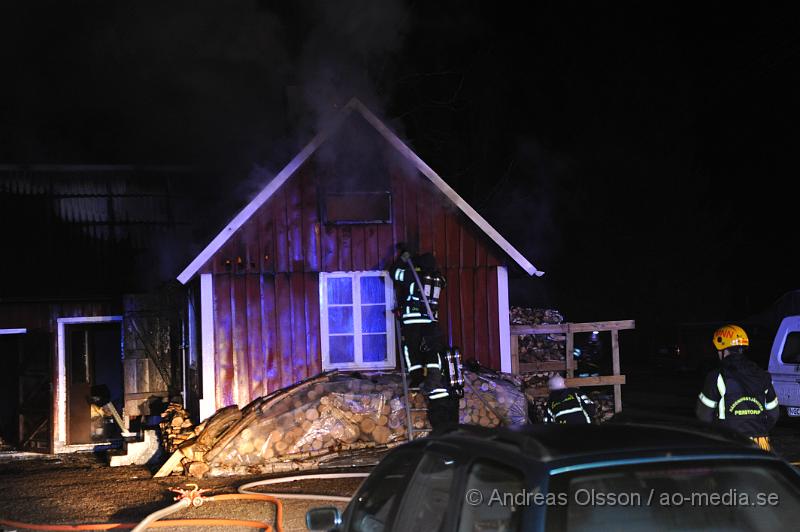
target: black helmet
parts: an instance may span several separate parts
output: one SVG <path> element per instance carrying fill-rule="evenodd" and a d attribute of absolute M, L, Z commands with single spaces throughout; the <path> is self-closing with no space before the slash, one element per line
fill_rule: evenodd
<path fill-rule="evenodd" d="M 415 266 L 424 271 L 431 272 L 435 271 L 437 267 L 435 258 L 432 253 L 429 252 L 418 255 L 414 261 Z"/>

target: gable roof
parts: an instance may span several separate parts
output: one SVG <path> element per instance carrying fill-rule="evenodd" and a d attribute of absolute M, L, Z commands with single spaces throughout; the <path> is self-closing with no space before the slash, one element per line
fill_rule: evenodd
<path fill-rule="evenodd" d="M 524 270 L 530 275 L 542 276 L 544 272 L 539 270 L 533 265 L 461 197 L 432 169 L 392 131 L 357 99 L 353 98 L 342 110 L 333 122 L 319 132 L 261 191 L 257 196 L 234 217 L 228 224 L 180 274 L 177 278 L 183 284 L 187 283 L 200 269 L 228 240 L 311 156 L 343 122 L 351 112 L 356 111 L 392 146 L 406 158 L 493 241 Z"/>

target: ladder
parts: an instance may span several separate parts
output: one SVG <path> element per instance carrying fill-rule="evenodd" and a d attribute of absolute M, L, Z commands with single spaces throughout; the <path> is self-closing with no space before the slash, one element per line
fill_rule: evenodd
<path fill-rule="evenodd" d="M 432 432 L 432 428 L 426 428 L 418 429 L 413 426 L 412 417 L 412 412 L 418 412 L 422 411 L 427 412 L 427 408 L 412 408 L 410 400 L 410 392 L 420 393 L 419 387 L 411 388 L 408 387 L 405 364 L 405 359 L 402 355 L 402 339 L 399 320 L 395 318 L 395 324 L 398 347 L 398 351 L 401 355 L 401 372 L 405 402 L 408 436 L 408 441 L 413 441 L 418 435 Z M 429 303 L 428 298 L 413 263 L 409 257 L 403 259 L 404 260 L 412 274 L 424 302 L 427 314 L 431 321 L 435 321 L 433 312 Z M 428 422 L 430 426 L 430 420 Z"/>
<path fill-rule="evenodd" d="M 427 408 L 413 408 L 411 403 L 410 392 L 421 393 L 419 387 L 408 387 L 407 371 L 405 359 L 402 355 L 403 351 L 402 346 L 402 339 L 399 321 L 395 318 L 395 326 L 398 350 L 401 360 L 400 364 L 404 398 L 404 404 L 406 416 L 408 441 L 412 441 L 417 438 L 431 432 L 433 428 L 415 428 L 412 419 L 412 412 L 427 412 Z"/>

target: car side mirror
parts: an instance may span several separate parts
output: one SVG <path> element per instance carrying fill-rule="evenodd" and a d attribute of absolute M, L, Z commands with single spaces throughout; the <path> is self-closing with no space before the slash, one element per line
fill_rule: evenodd
<path fill-rule="evenodd" d="M 314 508 L 308 511 L 306 515 L 306 525 L 309 530 L 330 530 L 338 528 L 342 523 L 342 517 L 337 507 L 322 507 L 320 508 Z"/>

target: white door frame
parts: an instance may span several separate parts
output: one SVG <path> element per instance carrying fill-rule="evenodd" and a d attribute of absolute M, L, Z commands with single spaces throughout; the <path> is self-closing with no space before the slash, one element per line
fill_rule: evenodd
<path fill-rule="evenodd" d="M 497 266 L 498 293 L 499 336 L 500 344 L 500 356 L 501 366 L 500 370 L 505 373 L 512 373 L 512 367 L 510 341 L 510 327 L 508 273 L 506 266 Z"/>
<path fill-rule="evenodd" d="M 212 274 L 200 274 L 201 296 L 200 306 L 201 316 L 201 364 L 202 384 L 201 397 L 199 401 L 199 416 L 201 423 L 217 411 L 216 397 L 215 358 L 214 321 L 214 291 Z"/>
<path fill-rule="evenodd" d="M 57 419 L 54 437 L 54 452 L 57 453 L 96 449 L 99 446 L 103 446 L 102 442 L 90 444 L 67 445 L 66 436 L 67 395 L 65 331 L 66 325 L 78 324 L 95 323 L 122 322 L 123 316 L 111 315 L 113 316 L 70 317 L 57 319 L 57 370 L 55 388 L 56 400 L 56 415 Z"/>

